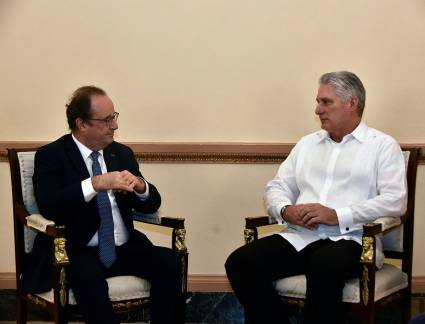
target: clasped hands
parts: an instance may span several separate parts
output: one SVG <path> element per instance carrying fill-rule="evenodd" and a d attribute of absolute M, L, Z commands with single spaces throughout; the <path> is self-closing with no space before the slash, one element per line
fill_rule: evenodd
<path fill-rule="evenodd" d="M 113 190 L 124 193 L 129 192 L 133 192 L 144 193 L 146 190 L 146 185 L 144 181 L 140 178 L 134 175 L 125 169 L 124 171 L 117 171 L 109 172 L 99 175 L 92 177 L 92 184 L 94 189 L 98 192 L 100 191 Z"/>
<path fill-rule="evenodd" d="M 335 210 L 322 205 L 318 203 L 309 203 L 303 204 L 291 205 L 287 206 L 282 215 L 287 222 L 293 224 L 301 226 L 311 230 L 315 229 L 319 224 L 334 225 L 338 225 L 338 220 L 337 215 Z"/>

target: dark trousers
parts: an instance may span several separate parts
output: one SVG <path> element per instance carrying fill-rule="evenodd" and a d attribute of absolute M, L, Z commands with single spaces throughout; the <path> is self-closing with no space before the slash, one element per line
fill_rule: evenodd
<path fill-rule="evenodd" d="M 245 310 L 246 322 L 256 324 L 289 323 L 287 310 L 285 306 L 273 285 L 273 281 L 298 274 L 305 274 L 307 281 L 306 302 L 304 310 L 304 323 L 339 323 L 341 319 L 342 307 L 342 292 L 345 280 L 357 277 L 360 269 L 359 262 L 362 247 L 358 243 L 348 240 L 340 240 L 335 242 L 328 239 L 314 242 L 299 252 L 280 235 L 272 235 L 243 246 L 233 252 L 228 258 L 225 265 L 228 278 L 235 293 Z"/>
<path fill-rule="evenodd" d="M 70 285 L 73 290 L 79 309 L 84 319 L 87 324 L 100 324 L 119 323 L 113 311 L 112 305 L 109 299 L 106 278 L 121 275 L 134 275 L 150 281 L 151 285 L 150 295 L 151 299 L 151 323 L 156 324 L 169 324 L 176 323 L 176 308 L 181 299 L 181 270 L 179 253 L 169 248 L 154 246 L 143 233 L 133 231 L 128 242 L 117 248 L 117 258 L 113 265 L 107 270 L 99 260 L 98 249 L 94 247 L 87 247 L 77 251 L 70 252 Z"/>

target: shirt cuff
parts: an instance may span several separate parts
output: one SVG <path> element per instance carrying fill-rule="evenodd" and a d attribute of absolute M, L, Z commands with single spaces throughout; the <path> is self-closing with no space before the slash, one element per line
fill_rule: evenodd
<path fill-rule="evenodd" d="M 85 201 L 88 202 L 92 200 L 96 195 L 97 193 L 93 187 L 92 183 L 91 178 L 84 179 L 81 183 L 82 190 Z"/>
<path fill-rule="evenodd" d="M 353 222 L 353 218 L 352 211 L 350 207 L 344 207 L 335 210 L 337 215 L 340 230 L 341 234 L 344 234 L 358 230 L 362 226 L 355 225 Z"/>
<path fill-rule="evenodd" d="M 283 218 L 282 214 L 281 216 L 281 211 L 284 206 L 288 206 L 292 204 L 291 203 L 283 202 L 276 204 L 276 211 L 275 209 L 276 215 L 276 217 L 275 217 L 278 223 L 278 224 L 282 224 L 286 225 L 287 223 Z"/>
<path fill-rule="evenodd" d="M 144 200 L 148 199 L 149 197 L 149 186 L 147 182 L 143 179 L 140 180 L 143 180 L 145 183 L 146 189 L 144 193 L 139 193 L 134 190 L 134 192 L 139 199 Z"/>

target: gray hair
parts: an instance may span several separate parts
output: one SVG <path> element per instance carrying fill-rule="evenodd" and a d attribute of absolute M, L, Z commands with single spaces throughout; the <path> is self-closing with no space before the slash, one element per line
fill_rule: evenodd
<path fill-rule="evenodd" d="M 347 102 L 351 97 L 358 97 L 358 112 L 359 116 L 362 116 L 365 105 L 366 96 L 366 92 L 364 87 L 360 79 L 353 73 L 346 71 L 339 71 L 337 72 L 333 72 L 327 73 L 322 75 L 319 80 L 319 84 L 326 84 L 331 85 L 335 87 L 336 94 L 343 102 Z"/>

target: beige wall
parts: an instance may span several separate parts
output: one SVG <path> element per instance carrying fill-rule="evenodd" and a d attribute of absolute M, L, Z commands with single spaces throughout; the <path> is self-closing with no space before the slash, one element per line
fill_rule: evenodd
<path fill-rule="evenodd" d="M 425 125 L 422 112 L 425 99 L 423 76 L 425 69 L 425 3 L 421 0 L 342 1 L 338 0 L 308 1 L 271 0 L 267 1 L 242 0 L 132 1 L 79 0 L 67 1 L 42 0 L 32 1 L 0 0 L 0 140 L 53 140 L 65 132 L 64 109 L 65 100 L 75 88 L 83 84 L 95 84 L 105 88 L 114 100 L 120 114 L 120 129 L 117 139 L 123 141 L 207 141 L 294 142 L 305 133 L 315 130 L 318 126 L 313 114 L 317 78 L 326 71 L 346 69 L 354 71 L 363 79 L 368 92 L 365 119 L 370 125 L 392 134 L 400 143 L 425 142 Z M 222 274 L 224 259 L 232 249 L 242 243 L 243 216 L 263 214 L 261 197 L 265 182 L 274 175 L 277 165 L 148 164 L 143 166 L 144 173 L 159 187 L 164 197 L 163 213 L 187 218 L 190 272 L 204 274 Z M 0 272 L 13 272 L 10 182 L 7 163 L 0 163 Z M 425 221 L 421 220 L 425 207 L 421 199 L 425 189 L 424 166 L 419 168 L 414 273 L 425 277 L 425 263 L 418 247 L 424 245 Z"/>

